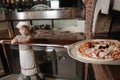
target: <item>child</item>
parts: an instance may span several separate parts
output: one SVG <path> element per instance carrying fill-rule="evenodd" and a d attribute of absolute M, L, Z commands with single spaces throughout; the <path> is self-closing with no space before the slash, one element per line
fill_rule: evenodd
<path fill-rule="evenodd" d="M 19 44 L 19 53 L 20 59 L 21 73 L 18 79 L 16 80 L 40 80 L 36 74 L 38 73 L 37 70 L 35 58 L 33 49 L 32 48 L 30 45 L 24 44 L 22 43 L 27 43 L 31 42 L 31 38 L 32 39 L 30 35 L 29 34 L 31 27 L 30 23 L 26 22 L 19 22 L 16 27 L 18 28 L 21 35 L 17 35 L 15 38 L 11 40 L 11 44 L 14 44 L 16 42 L 21 43 L 23 44 Z M 1 40 L 0 43 L 5 42 L 5 40 Z"/>

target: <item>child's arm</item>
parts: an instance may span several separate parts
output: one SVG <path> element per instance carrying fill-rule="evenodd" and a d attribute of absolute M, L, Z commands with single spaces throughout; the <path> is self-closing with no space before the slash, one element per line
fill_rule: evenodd
<path fill-rule="evenodd" d="M 11 44 L 14 44 L 16 41 L 17 43 L 17 41 L 13 39 L 12 41 L 11 39 Z"/>
<path fill-rule="evenodd" d="M 0 40 L 0 43 L 11 42 L 11 40 Z"/>
<path fill-rule="evenodd" d="M 17 41 L 13 40 L 0 40 L 0 43 L 9 43 L 13 44 Z"/>
<path fill-rule="evenodd" d="M 13 44 L 17 42 L 18 43 L 28 43 L 32 42 L 32 38 L 30 36 L 25 40 L 20 40 L 16 39 L 19 37 L 17 35 L 14 39 L 10 40 L 0 40 L 0 43 L 6 43 L 7 42 Z"/>

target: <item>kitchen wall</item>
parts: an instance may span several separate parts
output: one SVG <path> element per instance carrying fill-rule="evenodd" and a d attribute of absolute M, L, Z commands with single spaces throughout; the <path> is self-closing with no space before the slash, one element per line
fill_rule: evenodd
<path fill-rule="evenodd" d="M 32 24 L 33 26 L 38 25 L 47 24 L 52 26 L 53 24 L 53 27 L 56 31 L 56 29 L 59 30 L 57 29 L 64 31 L 77 32 L 77 33 L 81 32 L 84 33 L 85 32 L 84 27 L 85 29 L 85 20 L 71 19 L 67 20 L 69 19 L 64 19 L 66 20 L 52 20 L 54 21 L 50 20 L 32 20 Z M 18 21 L 15 21 L 14 23 L 14 27 L 15 29 Z"/>
<path fill-rule="evenodd" d="M 68 31 L 79 32 L 84 32 L 84 27 L 85 27 L 84 23 L 85 25 L 85 20 L 71 19 L 69 20 L 54 20 L 53 23 L 53 27 L 56 28 Z M 32 21 L 33 23 L 33 25 L 37 25 L 46 24 L 52 25 L 52 21 L 50 20 L 36 20 Z"/>
<path fill-rule="evenodd" d="M 10 28 L 8 24 L 8 22 L 1 22 L 0 25 L 0 38 L 10 38 L 11 36 L 10 32 Z M 5 34 L 6 34 L 6 35 L 5 36 Z"/>

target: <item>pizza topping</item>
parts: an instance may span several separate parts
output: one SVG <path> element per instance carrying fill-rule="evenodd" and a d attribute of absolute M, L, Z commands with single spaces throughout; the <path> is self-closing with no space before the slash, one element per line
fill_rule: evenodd
<path fill-rule="evenodd" d="M 106 51 L 103 51 L 103 50 L 99 52 L 98 57 L 100 58 L 104 58 L 106 56 L 108 56 L 106 55 L 110 52 Z"/>
<path fill-rule="evenodd" d="M 101 45 L 100 44 L 99 49 L 102 49 L 109 48 L 109 45 L 107 44 L 103 46 Z"/>

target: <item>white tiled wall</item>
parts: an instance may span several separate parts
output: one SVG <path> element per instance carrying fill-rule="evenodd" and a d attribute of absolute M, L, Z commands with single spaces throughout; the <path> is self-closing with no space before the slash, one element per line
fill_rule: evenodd
<path fill-rule="evenodd" d="M 55 20 L 54 22 L 54 26 L 60 28 L 62 28 L 70 26 L 77 26 L 77 20 Z"/>
<path fill-rule="evenodd" d="M 84 23 L 85 25 L 85 20 L 71 19 L 70 20 L 66 19 L 64 20 L 53 20 L 53 24 L 54 28 L 56 28 L 70 31 L 75 32 L 84 32 L 84 25 L 85 27 Z M 38 25 L 47 24 L 52 25 L 52 20 L 34 20 L 32 21 L 33 27 L 34 25 Z M 15 25 L 14 26 L 15 28 Z"/>
<path fill-rule="evenodd" d="M 47 24 L 52 25 L 52 24 L 51 20 L 34 20 L 32 21 L 33 25 L 38 25 Z"/>
<path fill-rule="evenodd" d="M 77 29 L 77 32 L 84 32 L 84 25 L 85 27 L 84 23 L 85 25 L 85 20 L 72 19 L 70 20 L 54 20 L 53 22 L 54 28 L 58 28 L 62 29 L 65 28 L 63 29 L 67 28 L 68 30 L 68 28 L 72 28 L 72 31 L 74 26 L 76 31 Z M 33 25 L 37 25 L 46 24 L 52 25 L 52 24 L 51 20 L 36 20 L 32 21 L 33 23 Z M 71 29 L 69 29 L 69 30 L 70 30 Z"/>

